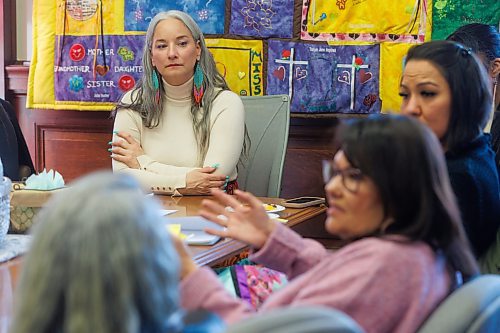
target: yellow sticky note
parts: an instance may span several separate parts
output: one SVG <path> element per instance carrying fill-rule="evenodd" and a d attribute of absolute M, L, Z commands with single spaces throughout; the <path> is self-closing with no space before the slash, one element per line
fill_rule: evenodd
<path fill-rule="evenodd" d="M 181 231 L 181 225 L 179 224 L 167 224 L 167 230 L 173 234 L 173 235 L 178 236 L 180 235 Z"/>
<path fill-rule="evenodd" d="M 181 232 L 181 224 L 167 224 L 166 226 L 168 231 L 175 236 L 179 237 L 182 240 L 186 238 L 186 235 Z"/>

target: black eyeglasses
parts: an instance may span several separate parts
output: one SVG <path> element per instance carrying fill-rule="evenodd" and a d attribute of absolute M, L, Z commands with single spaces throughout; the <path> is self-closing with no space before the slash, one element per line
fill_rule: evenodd
<path fill-rule="evenodd" d="M 342 176 L 341 177 L 342 183 L 345 188 L 349 191 L 353 193 L 358 193 L 360 183 L 364 176 L 360 169 L 354 168 L 349 168 L 342 170 L 334 167 L 333 161 L 329 160 L 322 160 L 323 168 L 323 178 L 325 183 L 327 183 L 332 179 L 338 175 Z"/>

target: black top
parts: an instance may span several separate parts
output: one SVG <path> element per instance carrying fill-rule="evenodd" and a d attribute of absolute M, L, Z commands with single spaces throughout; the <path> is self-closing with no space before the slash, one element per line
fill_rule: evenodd
<path fill-rule="evenodd" d="M 484 134 L 458 151 L 445 153 L 450 181 L 458 202 L 466 232 L 476 256 L 480 257 L 495 240 L 497 231 L 500 225 L 500 190 L 499 179 L 494 154 L 490 147 L 490 136 Z"/>
<path fill-rule="evenodd" d="M 14 181 L 19 181 L 19 167 L 23 165 L 29 167 L 33 174 L 35 171 L 31 157 L 29 153 L 27 145 L 18 123 L 15 113 L 10 103 L 0 98 L 0 158 L 1 158 L 4 170 L 4 175 Z"/>
<path fill-rule="evenodd" d="M 492 148 L 495 155 L 496 164 L 500 175 L 500 110 L 498 109 L 494 112 L 493 123 L 492 121 L 491 132 L 491 138 Z M 500 104 L 499 107 L 500 109 Z"/>

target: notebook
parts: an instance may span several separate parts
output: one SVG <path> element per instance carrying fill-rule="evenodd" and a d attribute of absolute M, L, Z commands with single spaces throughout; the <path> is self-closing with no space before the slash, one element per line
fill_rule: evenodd
<path fill-rule="evenodd" d="M 206 228 L 210 228 L 218 230 L 222 230 L 224 228 L 200 216 L 188 216 L 186 217 L 169 217 L 165 219 L 167 224 L 181 224 L 181 232 L 186 235 L 185 242 L 190 245 L 212 245 L 216 243 L 220 238 L 219 236 L 211 235 L 203 231 Z"/>

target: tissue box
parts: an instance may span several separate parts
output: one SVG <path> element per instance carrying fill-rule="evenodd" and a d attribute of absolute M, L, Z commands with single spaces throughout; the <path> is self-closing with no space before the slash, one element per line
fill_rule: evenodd
<path fill-rule="evenodd" d="M 25 233 L 33 224 L 33 220 L 37 213 L 44 205 L 48 201 L 52 195 L 64 189 L 46 190 L 32 190 L 24 189 L 24 185 L 17 183 L 13 183 L 10 195 L 10 221 L 9 232 L 14 233 Z"/>

